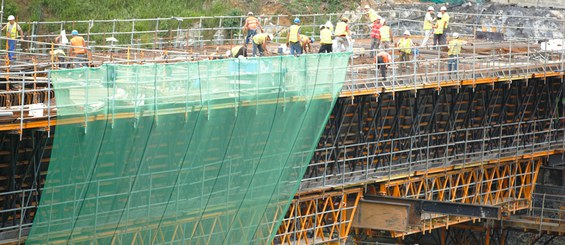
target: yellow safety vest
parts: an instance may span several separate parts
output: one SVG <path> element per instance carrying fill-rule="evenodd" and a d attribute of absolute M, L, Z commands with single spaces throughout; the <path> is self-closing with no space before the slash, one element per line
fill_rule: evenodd
<path fill-rule="evenodd" d="M 260 33 L 262 34 L 258 34 L 253 37 L 253 40 L 255 44 L 260 45 L 261 45 L 266 42 L 266 37 L 267 39 L 268 34 L 264 33 Z"/>
<path fill-rule="evenodd" d="M 437 27 L 434 31 L 434 34 L 443 34 L 444 32 L 444 25 L 445 23 L 442 18 L 441 20 L 437 20 Z"/>
<path fill-rule="evenodd" d="M 297 37 L 300 27 L 301 26 L 296 25 L 292 25 L 289 32 L 290 34 L 289 38 L 289 42 L 297 42 L 299 41 Z"/>
<path fill-rule="evenodd" d="M 427 20 L 426 19 L 425 17 L 424 22 L 424 24 L 423 29 L 425 30 L 429 30 L 433 29 L 433 26 L 431 21 Z M 428 15 L 432 15 L 430 13 L 426 13 L 426 16 Z"/>
<path fill-rule="evenodd" d="M 309 40 L 309 37 L 305 35 L 300 35 L 300 38 L 301 42 L 305 42 Z"/>
<path fill-rule="evenodd" d="M 373 22 L 377 20 L 378 18 L 378 14 L 372 9 L 371 8 L 368 12 L 369 18 L 371 22 Z"/>
<path fill-rule="evenodd" d="M 463 41 L 456 39 L 455 40 L 451 40 L 449 43 L 449 46 L 448 55 L 459 55 L 461 51 L 463 43 L 464 43 Z"/>
<path fill-rule="evenodd" d="M 328 28 L 324 28 L 326 29 L 321 30 L 320 35 L 320 43 L 323 44 L 332 44 L 332 36 L 331 32 Z"/>
<path fill-rule="evenodd" d="M 399 45 L 400 51 L 405 53 L 407 54 L 411 54 L 412 44 L 412 40 L 409 38 L 402 38 L 401 40 L 400 38 Z"/>
<path fill-rule="evenodd" d="M 8 24 L 6 32 L 8 38 L 15 39 L 19 38 L 18 37 L 18 24 L 16 23 L 13 24 L 15 25 Z"/>
<path fill-rule="evenodd" d="M 380 29 L 381 42 L 390 42 L 391 40 L 390 31 L 390 27 L 388 26 L 382 26 Z"/>
<path fill-rule="evenodd" d="M 335 35 L 338 36 L 347 36 L 348 34 L 346 28 L 347 30 L 347 24 L 345 22 L 341 21 L 337 23 L 335 29 Z"/>
<path fill-rule="evenodd" d="M 444 13 L 442 16 L 442 20 L 446 23 L 445 26 L 445 28 L 447 28 L 449 24 L 450 19 L 450 15 L 449 17 L 448 13 Z"/>
<path fill-rule="evenodd" d="M 242 47 L 243 46 L 236 46 L 232 48 L 231 51 L 231 57 L 237 58 L 236 56 L 238 52 L 239 52 Z"/>

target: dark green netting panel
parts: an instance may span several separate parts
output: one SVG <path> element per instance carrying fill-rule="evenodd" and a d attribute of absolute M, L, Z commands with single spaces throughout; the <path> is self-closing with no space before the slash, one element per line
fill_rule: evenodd
<path fill-rule="evenodd" d="M 50 74 L 56 95 L 58 125 L 47 180 L 27 243 L 35 244 L 265 244 L 271 241 L 295 193 L 321 133 L 345 79 L 349 53 L 223 60 L 168 64 L 127 65 L 105 65 L 99 68 L 54 71 Z"/>

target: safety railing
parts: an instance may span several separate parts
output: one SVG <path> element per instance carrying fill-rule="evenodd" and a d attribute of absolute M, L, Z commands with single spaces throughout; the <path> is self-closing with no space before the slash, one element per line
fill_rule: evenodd
<path fill-rule="evenodd" d="M 533 193 L 533 200 L 530 208 L 527 213 L 528 216 L 534 218 L 536 222 L 538 222 L 539 226 L 538 230 L 540 235 L 544 232 L 544 225 L 552 225 L 562 227 L 565 225 L 565 196 L 561 195 L 550 194 L 542 193 Z"/>

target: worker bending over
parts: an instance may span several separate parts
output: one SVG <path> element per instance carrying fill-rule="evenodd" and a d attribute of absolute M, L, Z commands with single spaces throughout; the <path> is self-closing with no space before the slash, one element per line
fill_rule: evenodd
<path fill-rule="evenodd" d="M 80 36 L 77 30 L 73 30 L 71 33 L 72 37 L 70 41 L 71 45 L 70 53 L 70 57 L 74 57 L 76 58 L 78 63 L 78 67 L 82 67 L 87 65 L 87 53 L 86 44 L 84 38 Z"/>
<path fill-rule="evenodd" d="M 378 17 L 373 23 L 370 35 L 371 38 L 370 57 L 374 57 L 374 54 L 379 47 L 381 42 L 380 39 L 381 39 L 380 32 L 380 28 L 382 27 L 381 20 L 382 18 Z"/>
<path fill-rule="evenodd" d="M 391 47 L 391 45 L 394 41 L 392 30 L 388 25 L 385 19 L 381 19 L 382 26 L 379 30 L 380 34 L 381 48 L 383 48 L 387 49 Z"/>
<path fill-rule="evenodd" d="M 433 17 L 435 9 L 431 6 L 429 7 L 424 19 L 424 27 L 423 25 L 424 33 L 424 38 L 421 44 L 421 47 L 423 47 L 428 44 L 427 43 L 430 37 L 433 33 L 433 22 L 436 20 Z"/>
<path fill-rule="evenodd" d="M 320 28 L 320 41 L 321 47 L 320 45 L 319 53 L 331 53 L 332 51 L 332 34 L 330 28 L 326 25 L 321 25 Z"/>
<path fill-rule="evenodd" d="M 462 46 L 466 44 L 466 42 L 464 41 L 459 39 L 459 33 L 453 33 L 453 40 L 450 41 L 448 45 L 448 58 L 449 56 L 448 63 L 448 71 L 452 72 L 453 71 L 454 72 L 458 70 L 458 62 L 459 56 L 461 52 Z"/>
<path fill-rule="evenodd" d="M 412 48 L 414 44 L 410 37 L 410 33 L 407 29 L 403 34 L 403 38 L 402 38 L 398 41 L 397 46 L 400 50 L 400 55 L 401 61 L 402 61 L 400 65 L 401 71 L 404 70 L 409 67 L 408 62 L 410 62 L 410 56 L 412 52 Z"/>
<path fill-rule="evenodd" d="M 228 57 L 233 58 L 237 58 L 241 56 L 246 57 L 247 57 L 247 49 L 245 46 L 241 46 L 240 45 L 233 47 L 230 51 L 229 49 Z"/>
<path fill-rule="evenodd" d="M 287 47 L 290 47 L 290 54 L 293 55 L 297 56 L 301 54 L 302 48 L 302 47 L 300 43 L 300 20 L 299 18 L 295 18 L 294 23 L 290 28 L 287 37 L 287 44 L 286 42 Z"/>
<path fill-rule="evenodd" d="M 273 39 L 273 35 L 272 34 L 260 33 L 262 34 L 258 34 L 253 37 L 253 56 L 257 56 L 257 52 L 259 56 L 263 56 L 265 54 L 269 54 L 268 50 L 267 49 L 267 43 Z"/>
<path fill-rule="evenodd" d="M 315 40 L 313 37 L 311 38 L 305 35 L 300 35 L 300 41 L 302 49 L 302 53 L 312 53 L 311 44 L 315 42 Z"/>
<path fill-rule="evenodd" d="M 2 31 L 6 30 L 6 37 L 8 38 L 7 42 L 8 50 L 8 57 L 10 61 L 14 60 L 14 54 L 16 47 L 18 37 L 18 33 L 20 34 L 19 38 L 23 41 L 24 34 L 21 28 L 15 21 L 15 17 L 11 14 L 8 18 L 9 23 L 7 23 L 3 28 L 2 26 Z"/>
<path fill-rule="evenodd" d="M 250 41 L 257 33 L 257 28 L 260 28 L 263 33 L 263 29 L 258 19 L 254 16 L 253 12 L 249 12 L 247 17 L 243 28 L 247 33 L 245 41 L 245 45 L 247 46 L 247 45 Z"/>
<path fill-rule="evenodd" d="M 388 65 L 388 63 L 392 61 L 392 59 L 389 53 L 384 51 L 381 47 L 378 52 L 375 59 L 379 70 L 380 70 L 381 74 L 381 77 L 386 80 L 386 73 Z"/>
<path fill-rule="evenodd" d="M 349 19 L 346 17 L 342 17 L 340 21 L 340 22 L 337 23 L 335 30 L 335 42 L 336 46 L 334 49 L 335 52 L 343 52 L 348 50 L 350 45 L 349 39 L 351 35 L 351 32 L 348 26 Z"/>

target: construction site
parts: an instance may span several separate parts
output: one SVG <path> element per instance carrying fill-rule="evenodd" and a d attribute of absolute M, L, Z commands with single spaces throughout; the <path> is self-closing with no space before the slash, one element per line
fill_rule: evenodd
<path fill-rule="evenodd" d="M 8 50 L 8 38 L 2 33 L 0 78 L 0 244 L 469 244 L 565 244 L 565 10 L 539 1 L 518 1 L 508 8 L 504 0 L 487 7 L 469 3 L 447 8 L 451 17 L 449 34 L 457 32 L 464 41 L 456 70 L 449 69 L 448 45 L 420 45 L 425 34 L 422 28 L 427 8 L 434 3 L 382 4 L 373 6 L 391 28 L 395 41 L 409 31 L 418 51 L 409 61 L 400 60 L 400 48 L 392 46 L 386 50 L 392 57 L 384 79 L 381 75 L 371 47 L 371 26 L 362 8 L 341 13 L 257 15 L 265 32 L 274 35 L 267 47 L 269 56 L 228 58 L 225 51 L 245 42 L 244 26 L 247 16 L 170 17 L 142 19 L 31 21 L 17 19 L 25 34 L 13 52 Z M 318 54 L 321 25 L 339 20 L 347 15 L 354 42 L 350 51 Z M 303 34 L 316 38 L 311 53 L 292 57 L 285 47 L 291 21 L 299 17 Z M 77 30 L 87 43 L 88 56 L 82 60 L 55 52 L 66 49 L 54 41 L 62 31 Z M 138 30 L 139 25 L 155 27 L 151 30 Z"/>

